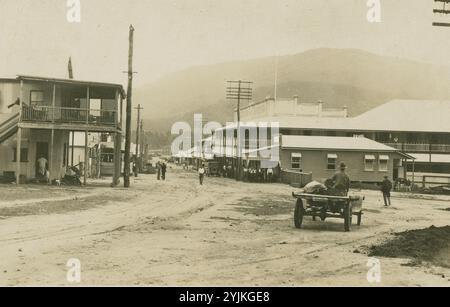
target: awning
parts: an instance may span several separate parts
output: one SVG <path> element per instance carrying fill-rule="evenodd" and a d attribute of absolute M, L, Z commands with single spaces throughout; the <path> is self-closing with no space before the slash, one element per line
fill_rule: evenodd
<path fill-rule="evenodd" d="M 326 156 L 330 159 L 337 159 L 338 157 L 338 155 L 336 154 L 329 154 Z"/>
<path fill-rule="evenodd" d="M 375 160 L 376 159 L 374 155 L 365 155 L 365 160 Z"/>
<path fill-rule="evenodd" d="M 387 155 L 380 155 L 379 158 L 379 160 L 388 160 L 391 158 Z"/>
<path fill-rule="evenodd" d="M 292 153 L 291 156 L 293 158 L 301 158 L 302 156 L 302 154 L 300 153 Z"/>

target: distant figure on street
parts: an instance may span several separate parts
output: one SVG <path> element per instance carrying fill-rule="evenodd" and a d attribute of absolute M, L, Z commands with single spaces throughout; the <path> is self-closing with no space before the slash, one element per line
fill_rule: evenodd
<path fill-rule="evenodd" d="M 157 180 L 161 180 L 161 163 L 159 161 L 156 163 L 157 173 Z"/>
<path fill-rule="evenodd" d="M 164 182 L 166 178 L 166 176 L 167 166 L 165 162 L 163 162 L 161 166 L 161 177 Z"/>
<path fill-rule="evenodd" d="M 347 167 L 345 163 L 341 161 L 339 168 L 339 172 L 334 175 L 331 179 L 332 183 L 332 189 L 337 195 L 335 196 L 347 196 L 350 186 L 350 180 L 347 174 L 346 173 L 346 169 Z"/>
<path fill-rule="evenodd" d="M 267 171 L 267 176 L 268 182 L 272 182 L 273 178 L 273 168 L 268 168 Z"/>
<path fill-rule="evenodd" d="M 389 179 L 388 176 L 384 176 L 384 180 L 381 183 L 381 190 L 383 194 L 383 196 L 385 207 L 391 206 L 391 199 L 390 201 L 392 187 L 392 183 Z"/>
<path fill-rule="evenodd" d="M 134 176 L 134 177 L 138 177 L 137 166 L 136 167 L 136 162 L 133 162 L 132 169 Z"/>
<path fill-rule="evenodd" d="M 203 185 L 204 178 L 206 170 L 205 169 L 204 165 L 202 164 L 199 168 L 198 170 L 199 178 L 200 185 Z"/>

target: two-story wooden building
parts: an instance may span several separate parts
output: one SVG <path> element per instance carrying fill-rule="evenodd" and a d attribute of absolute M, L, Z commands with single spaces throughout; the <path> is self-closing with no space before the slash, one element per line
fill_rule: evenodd
<path fill-rule="evenodd" d="M 64 174 L 67 167 L 73 165 L 73 160 L 69 150 L 75 147 L 70 145 L 70 135 L 79 132 L 84 132 L 86 141 L 85 152 L 88 157 L 87 135 L 91 132 L 114 134 L 116 144 L 117 158 L 120 156 L 120 149 L 122 129 L 122 104 L 125 94 L 122 85 L 118 84 L 39 77 L 25 76 L 19 76 L 14 79 L 0 79 L 0 173 L 4 176 L 15 176 L 17 183 L 37 177 L 37 161 L 42 158 L 47 159 L 50 179 L 60 179 Z M 120 175 L 120 158 L 115 165 L 114 183 Z M 84 182 L 86 183 L 86 168 Z"/>

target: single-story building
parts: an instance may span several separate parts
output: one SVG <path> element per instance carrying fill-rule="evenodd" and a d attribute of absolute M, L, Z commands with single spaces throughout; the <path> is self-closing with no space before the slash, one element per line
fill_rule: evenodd
<path fill-rule="evenodd" d="M 340 162 L 345 162 L 347 166 L 347 172 L 352 182 L 379 182 L 387 175 L 391 181 L 395 177 L 396 173 L 402 172 L 404 167 L 402 161 L 407 160 L 413 160 L 414 158 L 396 149 L 363 137 L 335 137 L 282 135 L 281 139 L 280 164 L 282 170 L 296 171 L 306 173 L 312 173 L 313 180 L 323 181 L 333 176 L 338 170 Z"/>

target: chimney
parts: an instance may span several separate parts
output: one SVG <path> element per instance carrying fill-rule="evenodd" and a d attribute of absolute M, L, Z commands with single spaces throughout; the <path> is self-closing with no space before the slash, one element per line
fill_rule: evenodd
<path fill-rule="evenodd" d="M 298 95 L 294 95 L 293 98 L 293 99 L 296 105 L 297 104 L 299 103 L 299 96 Z"/>
<path fill-rule="evenodd" d="M 343 108 L 344 112 L 344 117 L 347 118 L 348 116 L 348 106 L 345 105 Z"/>

